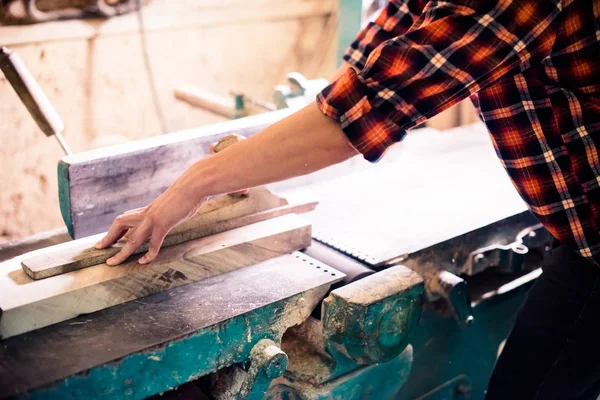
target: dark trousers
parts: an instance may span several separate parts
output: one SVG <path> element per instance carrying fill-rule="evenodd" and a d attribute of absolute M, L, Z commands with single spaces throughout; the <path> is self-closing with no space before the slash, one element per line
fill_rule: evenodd
<path fill-rule="evenodd" d="M 487 400 L 542 399 L 597 399 L 600 392 L 600 267 L 596 266 L 563 245 L 556 244 L 545 262 L 542 275 L 537 279 L 519 313 L 514 327 L 507 340 L 493 372 L 486 396 Z"/>

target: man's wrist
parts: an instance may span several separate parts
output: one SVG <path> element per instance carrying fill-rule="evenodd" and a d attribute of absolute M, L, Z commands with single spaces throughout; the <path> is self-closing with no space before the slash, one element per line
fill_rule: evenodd
<path fill-rule="evenodd" d="M 216 191 L 216 183 L 218 178 L 211 171 L 209 159 L 205 159 L 199 161 L 194 164 L 182 175 L 180 184 L 188 190 L 189 195 L 193 197 L 194 201 L 201 202 L 208 197 L 218 194 Z"/>

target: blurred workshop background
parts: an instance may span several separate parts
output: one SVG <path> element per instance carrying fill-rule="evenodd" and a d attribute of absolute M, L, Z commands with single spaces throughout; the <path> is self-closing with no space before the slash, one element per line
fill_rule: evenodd
<path fill-rule="evenodd" d="M 229 100 L 241 95 L 253 103 L 267 103 L 267 108 L 253 107 L 252 113 L 264 111 L 273 103 L 277 85 L 288 84 L 288 73 L 297 72 L 308 79 L 332 78 L 340 59 L 340 55 L 359 28 L 375 15 L 384 2 L 380 0 L 364 0 L 360 14 L 355 11 L 357 0 L 114 0 L 110 1 L 70 0 L 0 0 L 0 46 L 7 46 L 18 53 L 38 81 L 65 124 L 64 137 L 75 152 L 214 123 L 232 117 L 192 105 L 175 96 L 176 88 L 191 87 Z M 44 136 L 4 76 L 0 74 L 0 129 L 2 136 L 0 151 L 0 169 L 4 171 L 0 188 L 0 242 L 15 239 L 62 226 L 57 193 L 56 162 L 64 153 L 56 141 Z M 468 101 L 463 103 L 426 123 L 431 126 L 442 129 L 473 122 L 476 118 Z M 339 12 L 346 13 L 345 18 L 337 19 Z"/>

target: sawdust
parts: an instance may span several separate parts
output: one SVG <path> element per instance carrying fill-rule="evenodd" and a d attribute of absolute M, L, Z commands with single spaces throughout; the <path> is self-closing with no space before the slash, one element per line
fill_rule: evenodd
<path fill-rule="evenodd" d="M 331 368 L 334 364 L 324 350 L 322 330 L 320 321 L 310 318 L 299 326 L 290 328 L 284 335 L 282 341 L 282 350 L 288 355 L 289 359 L 288 369 L 285 376 L 289 379 L 317 383 L 329 377 L 331 373 Z"/>
<path fill-rule="evenodd" d="M 417 273 L 403 266 L 396 266 L 367 277 L 353 283 L 353 285 L 340 288 L 336 290 L 336 295 L 345 299 L 353 304 L 367 305 L 408 289 L 424 281 Z"/>

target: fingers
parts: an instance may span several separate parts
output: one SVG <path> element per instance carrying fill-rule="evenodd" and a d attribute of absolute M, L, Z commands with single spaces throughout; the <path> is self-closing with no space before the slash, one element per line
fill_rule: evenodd
<path fill-rule="evenodd" d="M 117 218 L 103 239 L 95 245 L 99 249 L 110 246 L 122 238 L 127 242 L 117 254 L 106 261 L 107 265 L 113 266 L 122 263 L 137 250 L 152 233 L 150 240 L 148 252 L 138 261 L 142 264 L 147 264 L 154 260 L 157 256 L 168 230 L 162 228 L 158 226 L 154 226 L 148 217 L 139 213 L 142 209 L 137 209 L 125 213 Z M 134 211 L 138 211 L 137 215 Z"/>
<path fill-rule="evenodd" d="M 131 228 L 127 230 L 122 237 L 122 239 L 126 241 L 135 233 L 136 229 L 137 228 Z"/>
<path fill-rule="evenodd" d="M 106 261 L 106 264 L 112 266 L 119 264 L 124 261 L 135 252 L 135 250 L 141 246 L 151 233 L 152 229 L 152 224 L 149 218 L 145 218 L 142 223 L 138 226 L 133 234 L 129 236 L 127 241 L 120 251 L 114 256 L 110 258 Z"/>
<path fill-rule="evenodd" d="M 127 231 L 128 229 L 136 226 L 144 219 L 144 215 L 138 213 L 136 214 L 132 213 L 130 214 L 124 214 L 116 218 L 109 230 L 104 238 L 95 245 L 96 249 L 102 249 L 110 246 L 117 242 Z"/>
<path fill-rule="evenodd" d="M 152 232 L 152 235 L 149 242 L 149 247 L 148 251 L 139 261 L 140 264 L 147 264 L 153 261 L 157 256 L 159 252 L 165 237 L 167 233 L 167 231 L 161 228 L 155 227 Z"/>

